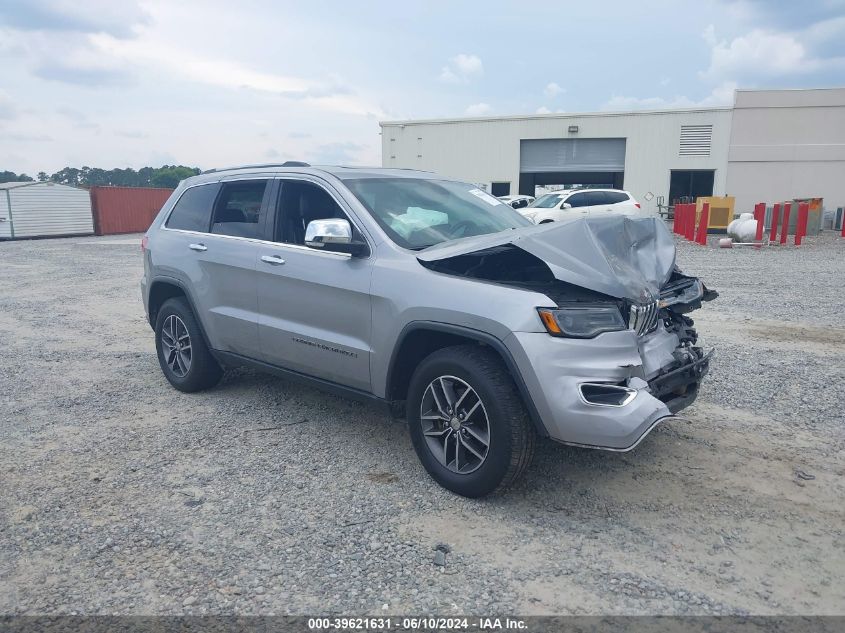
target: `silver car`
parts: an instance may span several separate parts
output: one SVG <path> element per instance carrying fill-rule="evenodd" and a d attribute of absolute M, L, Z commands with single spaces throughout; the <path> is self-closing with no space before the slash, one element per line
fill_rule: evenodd
<path fill-rule="evenodd" d="M 310 383 L 346 395 L 382 403 L 393 415 L 406 417 L 416 452 L 431 476 L 445 488 L 469 497 L 482 496 L 512 484 L 529 465 L 538 436 L 581 447 L 629 451 L 657 424 L 693 402 L 711 359 L 696 343 L 697 336 L 686 314 L 716 294 L 676 268 L 673 238 L 658 219 L 615 216 L 580 218 L 539 226 L 476 186 L 410 170 L 307 166 L 304 162 L 214 170 L 181 182 L 144 237 L 143 299 L 164 375 L 175 388 L 189 393 L 214 386 L 227 366 L 246 365 Z"/>

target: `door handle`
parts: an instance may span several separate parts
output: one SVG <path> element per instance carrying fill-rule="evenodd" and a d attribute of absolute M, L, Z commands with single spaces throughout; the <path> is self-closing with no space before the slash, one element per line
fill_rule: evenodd
<path fill-rule="evenodd" d="M 189 245 L 190 249 L 195 251 L 202 252 L 207 250 L 207 248 L 204 244 L 200 243 L 193 243 Z"/>
<path fill-rule="evenodd" d="M 277 255 L 265 255 L 260 258 L 263 262 L 273 265 L 281 265 L 285 264 L 285 260 Z"/>

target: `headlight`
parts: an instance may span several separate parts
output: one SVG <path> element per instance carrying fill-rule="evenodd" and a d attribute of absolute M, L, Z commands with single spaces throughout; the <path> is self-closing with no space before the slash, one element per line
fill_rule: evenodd
<path fill-rule="evenodd" d="M 627 326 L 618 307 L 612 306 L 584 305 L 586 306 L 569 306 L 555 309 L 547 308 L 538 308 L 539 316 L 550 335 L 557 336 L 579 338 L 592 338 L 604 332 L 626 330 Z"/>

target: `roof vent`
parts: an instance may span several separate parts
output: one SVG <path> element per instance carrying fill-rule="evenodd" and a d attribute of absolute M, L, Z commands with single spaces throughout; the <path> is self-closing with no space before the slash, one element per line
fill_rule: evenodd
<path fill-rule="evenodd" d="M 679 156 L 709 156 L 710 154 L 713 125 L 682 125 L 680 133 L 680 141 Z"/>

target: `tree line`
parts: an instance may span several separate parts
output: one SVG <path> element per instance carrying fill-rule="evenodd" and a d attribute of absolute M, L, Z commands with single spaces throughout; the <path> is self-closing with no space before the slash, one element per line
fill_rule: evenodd
<path fill-rule="evenodd" d="M 175 188 L 181 180 L 200 173 L 200 168 L 180 165 L 165 165 L 159 168 L 144 167 L 136 171 L 131 168 L 122 169 L 118 168 L 108 170 L 84 166 L 80 168 L 66 167 L 50 175 L 44 172 L 39 172 L 34 178 L 24 173 L 19 174 L 9 171 L 0 171 L 0 183 L 7 182 L 44 182 L 49 181 L 79 187 L 105 186 L 147 187 Z"/>

